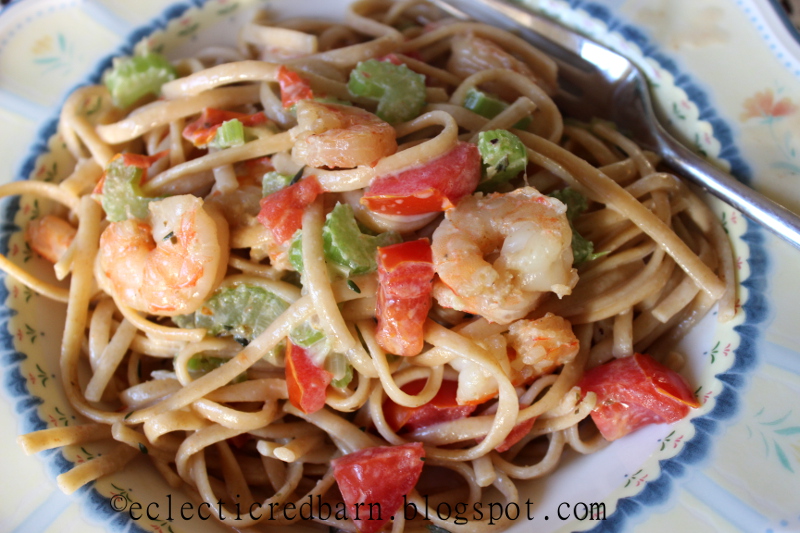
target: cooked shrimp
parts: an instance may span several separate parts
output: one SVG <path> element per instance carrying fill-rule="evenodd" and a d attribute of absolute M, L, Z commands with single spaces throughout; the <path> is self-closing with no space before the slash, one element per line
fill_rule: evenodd
<path fill-rule="evenodd" d="M 26 239 L 34 251 L 52 263 L 56 263 L 67 250 L 71 244 L 77 232 L 75 228 L 65 220 L 59 217 L 52 215 L 45 215 L 45 216 L 31 221 L 27 226 Z"/>
<path fill-rule="evenodd" d="M 301 100 L 296 107 L 298 121 L 296 142 L 292 151 L 292 157 L 298 163 L 314 167 L 343 168 L 354 168 L 361 165 L 373 166 L 381 159 L 397 151 L 396 133 L 393 127 L 370 112 L 351 106 L 316 102 L 312 100 Z"/>
<path fill-rule="evenodd" d="M 552 373 L 556 368 L 573 360 L 579 351 L 579 342 L 573 331 L 570 323 L 565 319 L 548 312 L 544 317 L 534 320 L 518 320 L 510 325 L 506 338 L 508 345 L 517 353 L 511 363 L 511 378 L 515 385 L 525 383 L 540 376 Z"/>
<path fill-rule="evenodd" d="M 476 405 L 487 401 L 498 395 L 498 386 L 496 381 L 488 370 L 475 362 L 466 359 L 462 357 L 458 357 L 450 361 L 449 365 L 458 372 L 458 384 L 456 398 L 458 405 Z M 511 375 L 512 370 L 508 356 L 507 347 L 507 342 L 504 336 L 499 333 L 488 337 L 478 338 L 468 335 L 472 339 L 493 357 L 507 375 Z"/>
<path fill-rule="evenodd" d="M 553 373 L 557 368 L 573 360 L 579 351 L 579 342 L 572 330 L 571 324 L 561 317 L 548 313 L 544 317 L 534 320 L 523 319 L 513 322 L 505 334 L 481 335 L 467 335 L 494 357 L 499 365 L 515 386 L 524 385 L 541 376 Z M 458 357 L 449 362 L 450 366 L 459 372 L 458 376 L 457 401 L 459 405 L 471 405 L 483 403 L 497 395 L 497 384 L 488 371 L 474 362 Z"/>
<path fill-rule="evenodd" d="M 453 37 L 451 44 L 451 55 L 448 61 L 448 70 L 463 78 L 467 77 L 479 71 L 493 69 L 508 69 L 524 76 L 536 83 L 538 79 L 532 70 L 524 63 L 507 52 L 490 40 L 469 35 Z M 512 100 L 516 98 L 516 93 L 507 94 L 508 90 L 498 84 L 486 84 L 487 89 L 507 99 Z"/>
<path fill-rule="evenodd" d="M 228 224 L 212 205 L 203 206 L 203 200 L 192 195 L 180 195 L 149 203 L 149 216 L 147 220 L 132 219 L 111 223 L 101 234 L 97 265 L 98 276 L 104 289 L 132 308 L 156 315 L 169 316 L 190 313 L 198 309 L 225 275 L 228 258 Z"/>
<path fill-rule="evenodd" d="M 504 194 L 476 195 L 464 198 L 456 207 L 447 211 L 444 220 L 434 233 L 432 246 L 434 265 L 439 278 L 434 285 L 433 294 L 440 305 L 483 316 L 489 321 L 505 324 L 524 317 L 533 310 L 544 293 L 552 290 L 560 297 L 570 294 L 577 281 L 577 272 L 572 267 L 571 229 L 566 216 L 566 206 L 556 199 L 543 195 L 530 186 Z"/>

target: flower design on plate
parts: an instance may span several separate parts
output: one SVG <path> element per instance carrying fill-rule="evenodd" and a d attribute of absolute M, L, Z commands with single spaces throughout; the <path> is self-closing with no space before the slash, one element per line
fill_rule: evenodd
<path fill-rule="evenodd" d="M 56 37 L 46 36 L 36 42 L 32 49 L 34 56 L 33 62 L 42 69 L 42 74 L 48 74 L 52 72 L 58 72 L 62 74 L 68 74 L 71 69 L 71 62 L 74 50 L 72 44 L 68 42 L 64 34 L 59 32 Z"/>
<path fill-rule="evenodd" d="M 781 97 L 781 89 L 776 92 L 768 88 L 763 91 L 759 91 L 743 102 L 744 110 L 740 116 L 741 121 L 745 122 L 755 119 L 768 128 L 771 138 L 783 157 L 783 161 L 779 161 L 772 164 L 773 168 L 788 171 L 793 174 L 800 174 L 800 164 L 793 134 L 794 126 L 786 123 L 785 119 L 798 112 L 798 106 L 787 96 Z"/>
<path fill-rule="evenodd" d="M 753 423 L 746 426 L 749 438 L 760 437 L 764 449 L 765 457 L 770 458 L 773 453 L 783 468 L 789 472 L 794 473 L 800 464 L 800 425 L 794 425 L 791 421 L 793 411 L 789 410 L 786 414 L 777 418 L 767 417 L 766 409 L 762 408 L 755 414 Z"/>

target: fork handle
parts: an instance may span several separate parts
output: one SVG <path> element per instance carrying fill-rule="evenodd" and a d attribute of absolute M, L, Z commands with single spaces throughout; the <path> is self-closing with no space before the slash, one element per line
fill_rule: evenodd
<path fill-rule="evenodd" d="M 705 160 L 701 158 L 667 134 L 663 134 L 661 154 L 667 164 L 679 172 L 681 176 L 691 180 L 713 195 L 735 208 L 750 219 L 791 244 L 800 250 L 800 218 L 793 212 L 742 183 Z"/>

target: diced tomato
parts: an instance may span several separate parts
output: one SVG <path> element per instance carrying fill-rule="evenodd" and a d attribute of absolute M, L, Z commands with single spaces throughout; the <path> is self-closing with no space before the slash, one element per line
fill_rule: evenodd
<path fill-rule="evenodd" d="M 379 61 L 388 62 L 398 66 L 403 65 L 404 63 L 397 54 L 391 53 L 379 58 Z"/>
<path fill-rule="evenodd" d="M 260 203 L 261 209 L 257 218 L 267 229 L 271 231 L 277 245 L 281 245 L 290 240 L 297 230 L 301 229 L 303 211 L 324 191 L 315 176 L 309 176 L 290 186 L 273 193 L 261 199 Z"/>
<path fill-rule="evenodd" d="M 279 69 L 277 78 L 280 87 L 282 104 L 284 108 L 289 108 L 296 104 L 299 100 L 312 99 L 314 95 L 309 83 L 295 72 L 288 69 L 282 65 Z"/>
<path fill-rule="evenodd" d="M 431 304 L 432 281 L 434 274 L 430 244 L 426 238 L 378 248 L 378 271 L 379 283 L 376 308 L 377 322 L 377 340 L 381 347 L 391 354 L 410 356 L 419 354 L 423 347 L 423 329 Z"/>
<path fill-rule="evenodd" d="M 258 112 L 250 115 L 236 112 L 221 110 L 213 108 L 205 108 L 199 118 L 187 125 L 184 129 L 182 134 L 185 139 L 193 143 L 194 146 L 199 147 L 205 146 L 213 140 L 219 127 L 225 122 L 230 120 L 237 119 L 245 126 L 251 127 L 266 123 L 267 119 L 266 115 L 262 112 Z"/>
<path fill-rule="evenodd" d="M 430 402 L 418 407 L 410 407 L 402 406 L 389 399 L 384 402 L 383 407 L 384 415 L 389 426 L 395 431 L 405 428 L 411 431 L 443 422 L 460 419 L 467 417 L 475 411 L 476 405 L 459 405 L 456 401 L 457 381 L 451 380 L 443 380 L 440 389 Z M 410 395 L 418 395 L 425 386 L 426 379 L 418 379 L 401 386 L 401 390 Z"/>
<path fill-rule="evenodd" d="M 361 533 L 373 533 L 381 529 L 401 507 L 404 498 L 415 486 L 421 474 L 425 452 L 421 443 L 416 442 L 402 445 L 367 448 L 332 460 L 334 475 L 347 508 L 348 515 Z"/>
<path fill-rule="evenodd" d="M 517 443 L 530 432 L 537 417 L 533 417 L 533 418 L 515 425 L 511 432 L 506 437 L 503 442 L 498 445 L 495 449 L 496 451 L 501 453 L 508 450 Z"/>
<path fill-rule="evenodd" d="M 681 375 L 655 361 L 649 355 L 635 354 L 628 357 L 620 358 L 591 369 L 584 376 L 579 385 L 584 394 L 591 391 L 597 393 L 597 404 L 591 415 L 602 435 L 609 441 L 622 437 L 645 425 L 657 423 L 672 423 L 685 417 L 692 408 L 698 407 L 699 403 Z"/>
<path fill-rule="evenodd" d="M 246 160 L 235 165 L 234 169 L 240 186 L 249 185 L 256 185 L 260 187 L 265 173 L 275 170 L 270 157 L 266 156 L 258 158 Z"/>
<path fill-rule="evenodd" d="M 111 159 L 113 160 L 121 157 L 125 166 L 131 166 L 147 170 L 157 161 L 169 154 L 169 150 L 165 150 L 152 155 L 148 155 L 131 153 L 124 153 L 118 154 Z"/>
<path fill-rule="evenodd" d="M 323 368 L 315 365 L 309 354 L 305 349 L 288 341 L 285 358 L 285 369 L 286 381 L 290 403 L 297 408 L 308 414 L 318 411 L 326 404 L 326 390 L 332 379 L 332 374 Z"/>
<path fill-rule="evenodd" d="M 465 142 L 458 142 L 455 147 L 443 155 L 422 165 L 389 175 L 376 177 L 362 198 L 361 203 L 374 212 L 387 215 L 416 215 L 441 211 L 454 207 L 461 198 L 475 191 L 481 177 L 481 157 L 476 145 Z"/>

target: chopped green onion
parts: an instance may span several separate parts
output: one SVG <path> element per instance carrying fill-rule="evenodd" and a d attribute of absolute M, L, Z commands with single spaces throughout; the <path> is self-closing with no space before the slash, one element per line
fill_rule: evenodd
<path fill-rule="evenodd" d="M 585 211 L 588 207 L 588 201 L 586 197 L 577 191 L 567 186 L 566 188 L 554 191 L 549 194 L 549 196 L 556 198 L 566 205 L 567 209 L 567 217 L 570 222 L 573 223 L 577 217 Z"/>
<path fill-rule="evenodd" d="M 349 92 L 354 95 L 378 100 L 376 115 L 391 124 L 395 124 L 409 120 L 419 115 L 426 102 L 425 76 L 412 71 L 405 65 L 396 65 L 390 62 L 371 59 L 360 63 L 351 71 L 348 87 Z"/>
<path fill-rule="evenodd" d="M 525 170 L 528 161 L 526 147 L 516 135 L 505 130 L 491 130 L 480 133 L 477 145 L 482 158 L 483 176 L 482 180 L 478 187 L 478 191 L 487 192 L 495 191 L 499 186 L 504 184 Z"/>
<path fill-rule="evenodd" d="M 169 61 L 162 55 L 154 52 L 149 52 L 143 55 L 124 58 L 115 58 L 111 69 L 104 74 L 104 82 L 109 91 L 116 106 L 122 108 L 126 108 L 134 103 L 144 96 L 150 94 L 156 95 L 160 94 L 161 86 L 177 77 L 176 71 Z"/>
<path fill-rule="evenodd" d="M 358 294 L 362 293 L 361 292 L 360 288 L 358 286 L 355 282 L 351 280 L 347 280 L 347 284 L 349 288 Z"/>
<path fill-rule="evenodd" d="M 303 176 L 305 170 L 305 166 L 303 166 L 291 179 L 289 185 L 292 185 L 300 181 L 300 180 Z"/>

